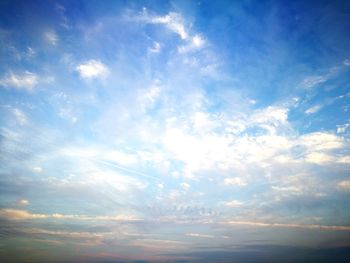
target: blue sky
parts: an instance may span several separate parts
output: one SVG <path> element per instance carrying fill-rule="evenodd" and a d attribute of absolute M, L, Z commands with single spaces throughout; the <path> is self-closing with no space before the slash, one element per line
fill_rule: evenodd
<path fill-rule="evenodd" d="M 290 262 L 307 261 L 328 262 L 336 255 L 340 261 L 349 259 L 350 255 L 350 126 L 350 1 L 55 1 L 0 1 L 0 256 L 9 262 L 230 262 L 279 262 L 289 255 Z"/>

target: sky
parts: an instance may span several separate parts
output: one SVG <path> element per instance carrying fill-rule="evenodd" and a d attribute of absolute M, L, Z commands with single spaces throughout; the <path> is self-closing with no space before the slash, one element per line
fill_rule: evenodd
<path fill-rule="evenodd" d="M 333 262 L 346 262 L 350 257 L 350 1 L 88 1 L 31 0 L 20 1 L 0 0 L 0 257 L 3 262 Z"/>

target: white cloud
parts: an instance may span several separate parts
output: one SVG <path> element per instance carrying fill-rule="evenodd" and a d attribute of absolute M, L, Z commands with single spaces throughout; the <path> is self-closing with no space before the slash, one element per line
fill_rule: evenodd
<path fill-rule="evenodd" d="M 329 150 L 342 148 L 344 145 L 344 141 L 342 138 L 331 133 L 321 132 L 314 132 L 312 133 L 306 134 L 299 137 L 298 144 L 302 145 L 307 147 L 308 151 L 316 151 Z"/>
<path fill-rule="evenodd" d="M 311 107 L 305 111 L 305 115 L 306 114 L 308 115 L 313 114 L 319 111 L 322 107 L 321 105 L 316 105 L 312 107 Z"/>
<path fill-rule="evenodd" d="M 187 31 L 184 24 L 184 20 L 182 16 L 180 14 L 173 12 L 169 12 L 167 15 L 163 16 L 153 16 L 149 15 L 146 9 L 144 9 L 142 14 L 140 18 L 141 21 L 143 21 L 147 23 L 157 24 L 161 24 L 165 25 L 168 29 L 178 34 L 181 38 L 182 40 L 187 39 L 188 35 Z"/>
<path fill-rule="evenodd" d="M 210 115 L 205 112 L 202 112 L 198 111 L 194 113 L 192 118 L 193 126 L 194 130 L 199 132 L 203 132 L 211 130 L 215 126 L 215 122 L 212 119 Z"/>
<path fill-rule="evenodd" d="M 206 238 L 213 238 L 216 236 L 204 234 L 194 233 L 189 233 L 185 235 L 188 236 L 193 237 Z"/>
<path fill-rule="evenodd" d="M 37 173 L 40 173 L 44 170 L 40 167 L 35 167 L 34 166 L 33 171 Z"/>
<path fill-rule="evenodd" d="M 205 41 L 200 35 L 196 35 L 190 39 L 187 44 L 179 47 L 178 50 L 179 53 L 185 53 L 200 49 L 201 48 L 205 45 Z"/>
<path fill-rule="evenodd" d="M 205 43 L 204 39 L 199 35 L 195 35 L 192 39 L 192 41 L 191 41 L 194 47 L 198 48 L 202 47 Z"/>
<path fill-rule="evenodd" d="M 28 205 L 29 203 L 29 201 L 25 199 L 22 199 L 18 202 L 22 205 Z"/>
<path fill-rule="evenodd" d="M 187 183 L 183 182 L 182 184 L 181 182 L 181 187 L 185 190 L 189 190 L 190 189 L 190 185 Z"/>
<path fill-rule="evenodd" d="M 75 123 L 79 120 L 78 119 L 74 114 L 70 108 L 64 107 L 65 108 L 60 108 L 58 114 L 61 118 L 71 122 L 71 123 Z"/>
<path fill-rule="evenodd" d="M 234 208 L 241 207 L 243 204 L 244 203 L 237 200 L 233 200 L 229 201 L 223 202 L 223 206 L 224 205 L 228 207 Z"/>
<path fill-rule="evenodd" d="M 323 153 L 318 152 L 315 152 L 308 154 L 305 159 L 308 162 L 318 164 L 326 164 L 330 162 L 334 161 L 334 158 L 330 155 Z"/>
<path fill-rule="evenodd" d="M 37 75 L 28 71 L 23 72 L 25 73 L 18 73 L 16 74 L 12 72 L 10 72 L 3 77 L 0 81 L 0 85 L 3 86 L 8 87 L 12 87 L 21 90 L 21 89 L 26 90 L 32 90 L 38 83 L 38 79 Z"/>
<path fill-rule="evenodd" d="M 259 109 L 254 112 L 250 117 L 248 120 L 249 125 L 252 126 L 258 126 L 268 131 L 273 134 L 276 133 L 276 129 L 279 127 L 280 128 L 286 127 L 288 123 L 288 113 L 289 109 L 285 107 L 269 106 L 267 108 Z"/>
<path fill-rule="evenodd" d="M 161 46 L 158 42 L 154 42 L 154 43 L 153 47 L 149 48 L 149 51 L 153 53 L 159 53 L 161 49 Z"/>
<path fill-rule="evenodd" d="M 258 102 L 254 99 L 250 99 L 249 102 L 250 104 L 254 105 Z"/>
<path fill-rule="evenodd" d="M 186 53 L 192 51 L 197 50 L 201 48 L 205 45 L 205 41 L 203 37 L 198 34 L 191 34 L 186 26 L 187 23 L 180 13 L 173 12 L 169 12 L 167 15 L 163 16 L 150 15 L 145 7 L 142 13 L 137 18 L 137 20 L 141 21 L 148 24 L 158 24 L 163 25 L 173 32 L 179 35 L 181 39 L 186 43 L 178 48 L 178 53 Z M 155 42 L 155 46 L 149 51 L 153 52 L 159 52 L 160 47 L 159 43 Z"/>
<path fill-rule="evenodd" d="M 52 45 L 56 45 L 58 41 L 58 37 L 56 33 L 53 31 L 48 31 L 44 33 L 44 37 L 47 42 Z"/>
<path fill-rule="evenodd" d="M 14 115 L 16 120 L 20 125 L 24 125 L 28 123 L 28 120 L 26 116 L 20 109 L 16 108 L 12 109 L 12 111 Z"/>
<path fill-rule="evenodd" d="M 338 182 L 337 186 L 340 190 L 349 191 L 350 191 L 350 180 L 346 180 Z"/>
<path fill-rule="evenodd" d="M 224 184 L 227 185 L 245 186 L 247 185 L 247 182 L 244 180 L 238 177 L 234 177 L 230 178 L 225 178 L 224 180 Z"/>
<path fill-rule="evenodd" d="M 59 219 L 82 220 L 90 220 L 95 221 L 93 220 L 110 221 L 136 221 L 143 220 L 134 215 L 122 214 L 116 215 L 98 216 L 82 215 L 60 214 L 61 213 L 48 214 L 32 213 L 28 211 L 24 210 L 6 208 L 4 209 L 0 209 L 0 218 L 5 218 L 11 220 L 21 220 L 44 219 Z M 25 202 L 26 200 L 22 200 Z"/>
<path fill-rule="evenodd" d="M 168 128 L 163 138 L 163 147 L 171 153 L 173 157 L 184 162 L 185 164 L 184 176 L 191 178 L 194 176 L 194 172 L 209 169 L 215 167 L 217 162 L 226 158 L 227 154 L 227 146 L 229 142 L 228 138 L 212 134 L 203 135 L 199 137 L 189 134 L 186 130 L 178 128 Z"/>
<path fill-rule="evenodd" d="M 335 226 L 325 225 L 305 224 L 301 224 L 273 223 L 258 222 L 250 221 L 240 221 L 236 220 L 238 221 L 229 221 L 228 224 L 239 225 L 246 225 L 256 227 L 275 227 L 290 228 L 311 229 L 329 230 L 342 231 L 349 231 L 350 227 L 348 226 Z"/>
<path fill-rule="evenodd" d="M 151 107 L 152 107 L 155 102 L 159 97 L 161 93 L 161 89 L 156 80 L 156 83 L 150 87 L 149 88 L 140 90 L 138 97 L 138 99 L 140 102 L 143 109 L 145 109 Z"/>
<path fill-rule="evenodd" d="M 349 126 L 349 124 L 346 124 L 342 125 L 337 125 L 337 131 L 336 129 L 337 133 L 345 133 L 346 130 Z"/>
<path fill-rule="evenodd" d="M 101 62 L 102 61 L 92 59 L 92 60 L 87 61 L 77 66 L 76 69 L 79 73 L 81 77 L 85 79 L 89 79 L 105 77 L 109 74 L 109 70 L 107 66 Z"/>
<path fill-rule="evenodd" d="M 135 155 L 131 154 L 128 154 L 124 152 L 115 150 L 113 150 L 106 153 L 105 158 L 106 159 L 110 161 L 116 162 L 122 165 L 130 166 L 131 165 L 135 164 L 138 160 L 138 159 Z"/>
<path fill-rule="evenodd" d="M 344 65 L 346 66 L 350 66 L 350 59 L 345 59 L 343 62 Z"/>
<path fill-rule="evenodd" d="M 315 76 L 311 76 L 304 78 L 305 79 L 301 82 L 301 86 L 307 89 L 310 89 L 315 87 L 327 81 L 331 78 L 333 77 L 341 71 L 341 69 L 347 66 L 349 66 L 349 59 L 347 59 L 343 61 L 342 65 L 335 66 L 330 68 L 327 72 L 321 75 Z"/>
<path fill-rule="evenodd" d="M 35 56 L 36 55 L 36 51 L 31 47 L 27 47 L 27 52 L 26 53 L 29 58 Z"/>
<path fill-rule="evenodd" d="M 302 185 L 289 185 L 287 186 L 272 186 L 271 188 L 272 190 L 281 194 L 289 196 L 292 195 L 299 195 L 303 193 L 303 190 Z"/>
<path fill-rule="evenodd" d="M 115 162 L 124 165 L 132 165 L 138 162 L 138 155 L 125 152 L 121 150 L 115 150 L 110 148 L 100 147 L 95 147 L 71 147 L 65 148 L 61 150 L 61 154 L 70 158 L 85 159 L 105 161 Z"/>
<path fill-rule="evenodd" d="M 305 78 L 302 83 L 303 87 L 308 88 L 312 88 L 317 85 L 322 83 L 328 80 L 328 78 L 325 74 L 325 76 L 314 76 Z"/>
<path fill-rule="evenodd" d="M 337 163 L 343 163 L 350 164 L 350 156 L 349 155 L 345 156 L 347 155 L 343 156 L 342 156 L 337 159 Z"/>

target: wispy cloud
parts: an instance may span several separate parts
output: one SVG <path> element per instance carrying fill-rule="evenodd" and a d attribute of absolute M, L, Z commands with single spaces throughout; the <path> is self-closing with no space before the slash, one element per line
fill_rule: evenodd
<path fill-rule="evenodd" d="M 320 225 L 312 224 L 308 225 L 298 224 L 291 224 L 271 223 L 260 222 L 250 221 L 229 221 L 228 224 L 235 225 L 247 225 L 257 227 L 272 227 L 291 228 L 312 229 L 326 230 L 343 231 L 350 231 L 350 226 L 346 226 L 328 225 Z"/>
<path fill-rule="evenodd" d="M 186 45 L 181 45 L 183 46 L 178 47 L 178 52 L 181 53 L 185 53 L 201 49 L 205 45 L 205 41 L 200 35 L 196 35 L 191 38 Z"/>
<path fill-rule="evenodd" d="M 153 53 L 159 53 L 161 51 L 161 47 L 160 43 L 156 42 L 155 41 L 153 47 L 149 48 L 149 51 Z"/>
<path fill-rule="evenodd" d="M 27 117 L 20 109 L 16 108 L 12 109 L 12 111 L 14 115 L 16 120 L 20 125 L 24 125 L 28 123 L 28 121 Z"/>
<path fill-rule="evenodd" d="M 189 233 L 185 235 L 188 236 L 193 237 L 206 238 L 215 238 L 215 236 L 211 235 L 204 234 L 194 233 Z"/>
<path fill-rule="evenodd" d="M 22 73 L 14 73 L 11 71 L 5 75 L 1 80 L 0 78 L 0 84 L 1 86 L 13 88 L 21 90 L 27 90 L 29 91 L 33 89 L 38 85 L 39 81 L 39 79 L 37 75 L 31 72 L 27 71 L 26 71 Z"/>
<path fill-rule="evenodd" d="M 82 220 L 88 220 L 95 221 L 93 220 L 110 221 L 139 221 L 143 219 L 141 219 L 133 215 L 114 215 L 98 216 L 76 215 L 62 214 L 56 213 L 52 214 L 48 214 L 32 213 L 25 210 L 11 209 L 0 209 L 0 217 L 5 219 L 12 220 L 24 220 L 47 219 L 59 219 Z M 24 204 L 28 204 L 25 199 Z"/>
<path fill-rule="evenodd" d="M 58 38 L 57 34 L 53 31 L 49 30 L 51 31 L 48 31 L 44 32 L 44 37 L 45 41 L 51 45 L 55 46 L 58 42 L 59 39 Z"/>
<path fill-rule="evenodd" d="M 306 114 L 308 115 L 313 114 L 319 111 L 322 107 L 322 105 L 317 105 L 313 106 L 306 110 L 305 113 Z"/>
<path fill-rule="evenodd" d="M 186 28 L 184 19 L 179 13 L 173 12 L 169 12 L 167 15 L 163 16 L 151 15 L 146 8 L 143 8 L 142 12 L 140 14 L 136 19 L 145 23 L 156 24 L 160 24 L 165 26 L 170 30 L 177 34 L 184 40 L 188 38 L 188 33 Z"/>
<path fill-rule="evenodd" d="M 136 20 L 148 24 L 153 24 L 164 25 L 166 28 L 175 33 L 178 34 L 184 43 L 178 47 L 178 53 L 186 53 L 197 50 L 203 48 L 206 43 L 205 39 L 199 34 L 191 32 L 190 25 L 180 13 L 174 12 L 170 12 L 166 15 L 160 16 L 150 14 L 145 7 L 140 14 L 136 18 Z M 155 52 L 159 52 L 159 47 L 160 49 L 159 43 L 155 42 L 155 47 L 151 48 L 150 51 Z"/>

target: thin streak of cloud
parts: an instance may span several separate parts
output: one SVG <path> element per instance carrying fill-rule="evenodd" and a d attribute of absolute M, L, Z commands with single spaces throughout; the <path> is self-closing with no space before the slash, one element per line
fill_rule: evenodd
<path fill-rule="evenodd" d="M 48 219 L 59 219 L 82 220 L 88 220 L 95 221 L 93 220 L 104 221 L 138 221 L 142 220 L 141 218 L 131 215 L 100 216 L 75 215 L 63 214 L 56 213 L 52 214 L 48 214 L 32 213 L 26 210 L 22 210 L 7 208 L 9 209 L 0 209 L 0 218 L 11 220 L 25 220 Z"/>
<path fill-rule="evenodd" d="M 245 225 L 257 227 L 272 227 L 291 228 L 312 229 L 324 230 L 345 231 L 350 231 L 350 226 L 344 226 L 326 225 L 308 224 L 310 225 L 304 224 L 298 224 L 278 223 L 267 223 L 263 222 L 245 221 L 228 221 L 227 223 L 230 225 Z"/>

